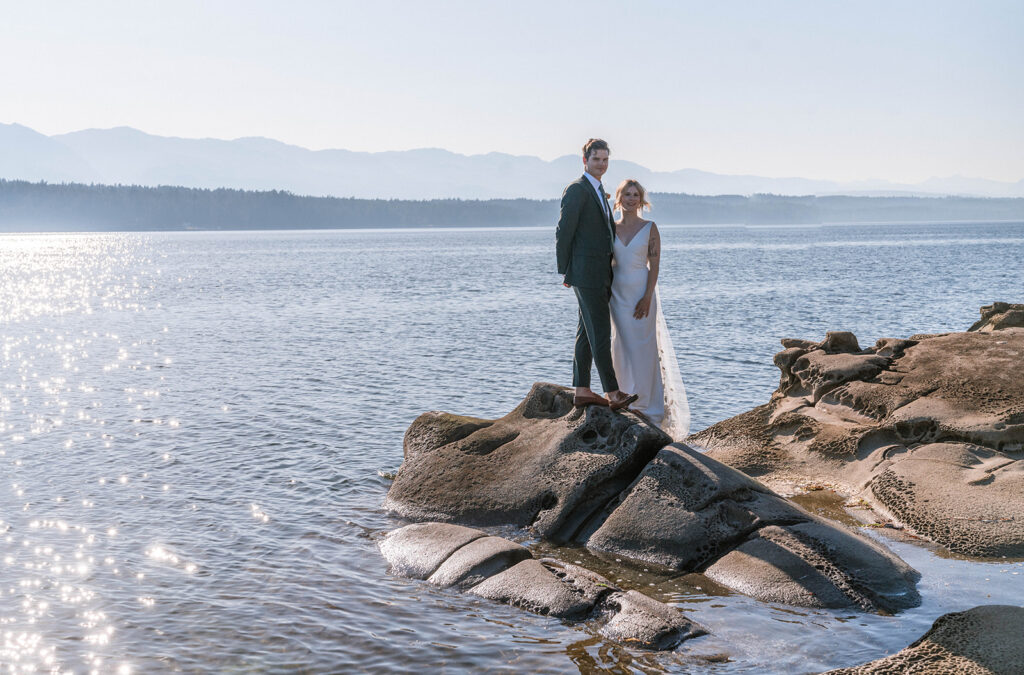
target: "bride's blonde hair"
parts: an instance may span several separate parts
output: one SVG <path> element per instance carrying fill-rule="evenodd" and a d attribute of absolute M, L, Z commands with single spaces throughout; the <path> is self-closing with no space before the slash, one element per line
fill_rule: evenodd
<path fill-rule="evenodd" d="M 641 210 L 651 210 L 651 204 L 647 198 L 647 193 L 644 187 L 635 179 L 626 179 L 620 183 L 615 192 L 615 201 L 612 209 L 622 210 L 621 197 L 624 191 L 630 187 L 635 187 L 639 193 L 641 201 Z"/>

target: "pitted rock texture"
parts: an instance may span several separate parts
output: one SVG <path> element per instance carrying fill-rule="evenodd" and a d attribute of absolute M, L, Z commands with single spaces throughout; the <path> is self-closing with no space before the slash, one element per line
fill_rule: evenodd
<path fill-rule="evenodd" d="M 1018 675 L 1024 672 L 1024 608 L 1004 605 L 984 605 L 962 612 L 947 614 L 938 618 L 926 634 L 905 649 L 891 656 L 854 667 L 829 671 L 826 675 L 891 675 L 947 673 L 953 675 Z"/>
<path fill-rule="evenodd" d="M 389 563 L 391 572 L 397 575 L 423 579 L 440 586 L 458 586 L 484 598 L 512 605 L 528 611 L 574 621 L 593 620 L 601 624 L 600 633 L 606 637 L 636 647 L 658 650 L 671 649 L 685 640 L 706 634 L 706 630 L 674 608 L 635 591 L 624 591 L 593 571 L 551 559 L 535 560 L 527 549 L 506 539 L 490 536 L 482 531 L 444 523 L 416 523 L 391 532 L 380 543 L 380 550 Z M 429 550 L 442 552 L 428 557 L 424 553 Z M 432 537 L 436 537 L 436 547 L 428 545 Z"/>
<path fill-rule="evenodd" d="M 1024 328 L 1024 304 L 1013 304 L 1001 302 L 997 302 L 981 308 L 981 319 L 970 327 L 968 331 L 983 331 L 987 332 L 1012 327 Z"/>
<path fill-rule="evenodd" d="M 593 407 L 583 411 L 571 409 L 571 390 L 538 383 L 517 410 L 495 423 L 433 412 L 419 417 L 406 435 L 406 459 L 384 504 L 411 519 L 440 514 L 448 522 L 527 525 L 550 542 L 582 544 L 601 555 L 660 565 L 681 574 L 705 571 L 722 584 L 759 599 L 815 607 L 847 607 L 873 611 L 897 611 L 920 603 L 915 585 L 919 575 L 904 562 L 870 540 L 805 511 L 743 473 L 679 443 L 665 446 L 669 439 L 638 417 Z M 408 569 L 436 583 L 467 585 L 478 580 L 483 570 L 493 575 L 472 591 L 539 612 L 571 617 L 594 603 L 588 594 L 571 593 L 535 560 L 510 560 L 515 553 L 486 540 L 469 540 L 475 530 L 451 524 L 442 529 L 441 553 L 428 557 L 413 526 L 399 530 L 380 545 L 397 571 Z M 416 556 L 388 554 L 394 536 L 397 544 L 409 540 Z M 464 552 L 493 548 L 495 557 L 482 564 Z M 849 345 L 854 338 L 848 334 L 832 337 L 835 346 Z M 512 601 L 514 588 L 542 589 Z M 448 571 L 438 560 L 450 557 L 460 562 Z M 536 592 L 555 603 L 545 607 L 537 603 Z M 512 438 L 494 446 L 489 440 Z"/>
<path fill-rule="evenodd" d="M 716 582 L 763 601 L 826 608 L 852 607 L 870 611 L 896 611 L 920 604 L 916 586 L 919 574 L 897 557 L 870 540 L 824 520 L 783 499 L 753 479 L 682 444 L 677 442 L 663 449 L 625 493 L 586 544 L 591 550 L 652 562 L 682 572 L 701 571 Z"/>
<path fill-rule="evenodd" d="M 829 481 L 849 495 L 860 495 L 883 514 L 956 552 L 978 556 L 1024 556 L 1024 359 L 1024 328 L 1014 326 L 1014 306 L 1001 303 L 983 309 L 982 327 L 972 332 L 913 336 L 909 339 L 880 339 L 874 347 L 862 350 L 850 333 L 830 333 L 822 343 L 786 339 L 775 361 L 781 372 L 780 384 L 769 403 L 692 435 L 687 441 L 706 448 L 710 456 L 768 482 Z"/>
<path fill-rule="evenodd" d="M 410 520 L 436 520 L 481 526 L 507 524 L 531 527 L 538 534 L 557 543 L 571 540 L 590 518 L 631 482 L 641 469 L 671 438 L 633 413 L 612 411 L 606 407 L 573 408 L 571 389 L 538 382 L 514 411 L 497 420 L 483 420 L 435 412 L 425 413 L 414 421 L 405 436 L 404 460 L 383 506 Z"/>
<path fill-rule="evenodd" d="M 863 537 L 835 527 L 818 518 L 805 523 L 784 527 L 772 526 L 761 529 L 735 549 L 721 558 L 705 571 L 705 575 L 717 582 L 763 601 L 822 608 L 857 608 L 869 611 L 895 611 L 920 605 L 920 598 L 915 585 L 920 575 L 893 554 Z"/>

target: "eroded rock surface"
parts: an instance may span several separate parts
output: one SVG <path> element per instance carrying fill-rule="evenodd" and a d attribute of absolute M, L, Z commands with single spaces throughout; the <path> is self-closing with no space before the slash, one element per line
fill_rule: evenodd
<path fill-rule="evenodd" d="M 1004 605 L 984 605 L 962 612 L 947 614 L 939 617 L 925 635 L 905 649 L 891 656 L 854 667 L 829 671 L 826 675 L 870 675 L 944 673 L 970 675 L 1018 675 L 1024 672 L 1024 608 Z"/>
<path fill-rule="evenodd" d="M 915 586 L 920 574 L 873 541 L 811 514 L 742 473 L 677 442 L 663 449 L 642 473 L 587 542 L 588 549 L 656 563 L 683 572 L 702 572 L 718 583 L 763 601 L 826 608 L 852 607 L 870 611 L 894 611 L 919 605 L 920 599 Z"/>
<path fill-rule="evenodd" d="M 786 339 L 775 361 L 781 372 L 780 385 L 769 403 L 705 429 L 688 440 L 706 448 L 710 456 L 769 482 L 828 481 L 849 495 L 860 495 L 880 512 L 956 552 L 979 556 L 1024 556 L 1024 360 L 1024 328 L 1016 327 L 1022 305 L 997 304 L 982 309 L 983 319 L 969 332 L 880 340 L 873 348 L 861 349 L 851 333 L 831 333 L 820 343 Z"/>
<path fill-rule="evenodd" d="M 424 413 L 407 430 L 404 445 L 404 460 L 383 506 L 411 520 L 433 520 L 478 525 L 508 524 L 532 527 L 539 535 L 556 542 L 569 541 L 600 508 L 622 491 L 658 450 L 672 440 L 661 431 L 632 413 L 614 413 L 606 407 L 573 408 L 571 390 L 556 385 L 537 383 L 517 408 L 499 420 L 483 420 L 436 412 Z"/>
<path fill-rule="evenodd" d="M 606 637 L 637 647 L 660 650 L 673 648 L 685 640 L 706 634 L 706 630 L 674 608 L 635 591 L 623 591 L 603 577 L 581 567 L 549 559 L 536 560 L 525 547 L 502 538 L 489 536 L 483 531 L 437 522 L 412 524 L 389 533 L 379 544 L 393 574 L 420 579 L 442 586 L 458 586 L 484 598 L 513 605 L 525 610 L 573 621 L 593 620 L 603 624 L 599 631 Z M 426 556 L 427 549 L 440 553 Z M 435 547 L 428 545 L 433 538 Z"/>
<path fill-rule="evenodd" d="M 570 389 L 538 383 L 514 412 L 495 422 L 438 413 L 422 414 L 406 433 L 406 458 L 384 505 L 412 520 L 434 518 L 466 524 L 531 526 L 537 534 L 556 543 L 579 543 L 600 554 L 656 564 L 680 573 L 704 572 L 722 584 L 762 600 L 814 607 L 847 607 L 875 611 L 895 611 L 918 604 L 917 572 L 873 541 L 811 514 L 746 475 L 682 444 L 665 445 L 671 440 L 637 416 L 597 407 L 573 410 Z M 475 586 L 473 592 L 538 611 L 569 618 L 593 603 L 580 576 L 574 593 L 550 579 L 550 569 L 533 559 L 524 559 Z M 440 531 L 439 554 L 410 553 L 392 561 L 396 571 L 413 570 L 415 578 L 428 578 L 427 564 L 486 544 L 469 538 L 474 530 L 452 524 Z M 482 572 L 462 561 L 454 573 L 441 575 L 464 585 Z M 409 551 L 421 551 L 416 529 L 403 528 L 395 536 L 410 540 Z M 534 594 L 512 599 L 516 588 L 531 588 L 554 604 L 543 606 Z M 390 536 L 381 547 L 387 557 L 391 540 Z M 497 547 L 495 551 L 509 557 L 513 553 Z"/>
<path fill-rule="evenodd" d="M 981 307 L 981 319 L 970 327 L 968 331 L 990 331 L 1013 327 L 1024 328 L 1024 304 L 1014 304 L 995 301 L 992 305 Z"/>

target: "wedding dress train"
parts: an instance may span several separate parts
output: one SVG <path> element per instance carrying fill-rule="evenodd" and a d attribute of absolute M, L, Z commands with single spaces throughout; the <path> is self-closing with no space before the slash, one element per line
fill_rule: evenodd
<path fill-rule="evenodd" d="M 639 320 L 633 317 L 636 305 L 646 291 L 648 276 L 647 256 L 652 222 L 646 222 L 627 245 L 615 236 L 613 266 L 614 272 L 610 305 L 612 324 L 612 360 L 620 390 L 639 394 L 639 399 L 630 407 L 641 412 L 676 440 L 682 440 L 689 432 L 690 415 L 685 390 L 679 372 L 675 354 L 661 309 L 657 287 L 654 292 L 648 316 Z"/>

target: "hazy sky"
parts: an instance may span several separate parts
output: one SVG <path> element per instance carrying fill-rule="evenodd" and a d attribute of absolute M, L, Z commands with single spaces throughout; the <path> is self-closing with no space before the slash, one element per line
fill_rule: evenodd
<path fill-rule="evenodd" d="M 627 158 L 659 170 L 698 168 L 714 172 L 841 179 L 881 178 L 906 182 L 955 173 L 1004 180 L 1024 179 L 1024 1 L 915 1 L 685 2 L 632 0 L 625 2 L 367 0 L 264 2 L 248 0 L 81 2 L 0 0 L 0 121 L 21 123 L 47 134 L 124 125 L 161 135 L 226 138 L 264 136 L 315 149 L 394 150 L 435 146 L 467 154 L 497 151 L 550 158 L 576 152 L 587 136 L 602 136 L 611 142 L 614 157 Z"/>

